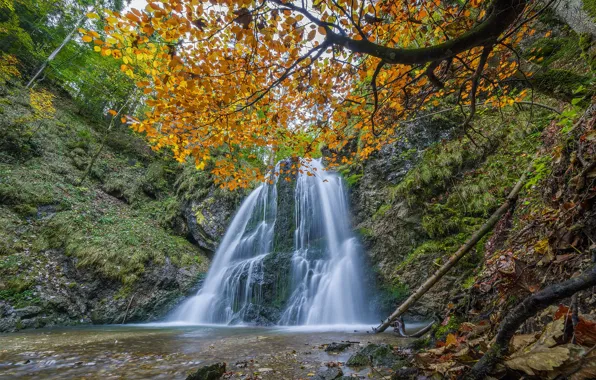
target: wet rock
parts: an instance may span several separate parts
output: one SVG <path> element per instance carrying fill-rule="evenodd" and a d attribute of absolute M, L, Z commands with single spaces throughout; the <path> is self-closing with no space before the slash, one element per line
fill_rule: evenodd
<path fill-rule="evenodd" d="M 216 363 L 211 365 L 202 367 L 195 372 L 187 376 L 185 380 L 214 380 L 219 379 L 225 374 L 226 370 L 226 363 Z"/>
<path fill-rule="evenodd" d="M 360 367 L 367 366 L 371 364 L 376 367 L 378 366 L 389 367 L 394 366 L 399 359 L 394 352 L 392 347 L 386 344 L 370 344 L 362 348 L 349 358 L 345 365 L 352 367 Z"/>
<path fill-rule="evenodd" d="M 7 317 L 3 318 L 0 318 L 0 333 L 3 332 L 12 332 L 16 331 L 16 326 L 17 322 L 16 318 L 12 317 Z"/>
<path fill-rule="evenodd" d="M 15 309 L 14 312 L 17 317 L 24 318 L 32 317 L 38 315 L 42 310 L 42 308 L 37 306 L 28 306 L 23 308 L 17 309 Z"/>
<path fill-rule="evenodd" d="M 190 234 L 189 238 L 202 249 L 210 253 L 214 253 L 219 240 L 223 235 L 230 219 L 234 215 L 241 196 L 237 193 L 224 193 L 220 190 L 210 189 L 207 196 L 200 197 L 191 195 L 189 200 L 182 205 L 182 214 L 185 220 Z"/>
<path fill-rule="evenodd" d="M 0 318 L 11 315 L 13 313 L 13 309 L 9 304 L 0 301 Z"/>
<path fill-rule="evenodd" d="M 391 380 L 397 380 L 414 379 L 418 378 L 418 369 L 414 368 L 400 368 L 395 371 L 391 378 Z"/>
<path fill-rule="evenodd" d="M 24 319 L 20 320 L 19 325 L 19 329 L 34 328 L 38 327 L 39 325 L 37 318 L 32 318 L 30 319 Z"/>
<path fill-rule="evenodd" d="M 328 369 L 318 371 L 316 375 L 313 379 L 318 380 L 334 380 L 343 378 L 343 371 L 338 367 L 333 367 L 331 368 L 326 368 Z"/>
<path fill-rule="evenodd" d="M 332 343 L 328 345 L 325 349 L 326 352 L 339 352 L 343 351 L 351 346 L 351 343 L 340 343 L 332 342 Z"/>
<path fill-rule="evenodd" d="M 426 148 L 432 144 L 454 135 L 458 125 L 457 118 L 450 114 L 445 117 L 424 119 L 405 127 L 396 142 L 386 145 L 367 160 L 347 167 L 341 172 L 349 188 L 349 197 L 354 224 L 365 248 L 369 267 L 374 268 L 366 276 L 367 285 L 378 290 L 371 297 L 371 308 L 377 311 L 378 315 L 388 315 L 399 305 L 408 294 L 402 283 L 415 287 L 421 279 L 426 276 L 428 265 L 424 264 L 416 268 L 406 266 L 404 270 L 396 272 L 396 268 L 410 253 L 416 247 L 429 237 L 422 227 L 422 219 L 418 209 L 411 207 L 407 201 L 395 195 L 394 190 L 396 185 L 403 181 L 409 171 L 419 163 Z M 417 303 L 410 311 L 425 316 L 432 315 L 432 311 L 442 309 L 445 298 L 444 294 L 434 300 Z M 414 280 L 406 278 L 410 274 Z M 396 285 L 397 277 L 401 282 Z"/>

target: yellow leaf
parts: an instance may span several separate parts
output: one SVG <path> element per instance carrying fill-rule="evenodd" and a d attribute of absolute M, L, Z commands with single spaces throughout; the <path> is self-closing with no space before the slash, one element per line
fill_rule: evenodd
<path fill-rule="evenodd" d="M 86 35 L 82 37 L 82 40 L 85 42 L 91 42 L 93 40 L 91 36 Z"/>
<path fill-rule="evenodd" d="M 99 15 L 98 15 L 95 13 L 87 13 L 86 16 L 91 19 L 99 19 Z"/>
<path fill-rule="evenodd" d="M 448 334 L 446 338 L 445 344 L 446 346 L 455 345 L 457 344 L 457 339 L 454 334 Z"/>

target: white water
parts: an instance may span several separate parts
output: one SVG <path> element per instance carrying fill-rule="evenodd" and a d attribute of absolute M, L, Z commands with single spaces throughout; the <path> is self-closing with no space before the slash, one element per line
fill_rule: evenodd
<path fill-rule="evenodd" d="M 295 210 L 294 250 L 291 261 L 289 298 L 284 302 L 284 308 L 277 325 L 346 325 L 362 324 L 370 321 L 364 288 L 359 244 L 350 227 L 346 193 L 341 178 L 335 174 L 324 170 L 320 160 L 313 160 L 307 165 L 311 168 L 298 175 L 294 192 Z M 216 253 L 203 285 L 197 294 L 184 302 L 169 318 L 170 322 L 198 324 L 235 324 L 250 323 L 255 314 L 264 307 L 261 286 L 265 274 L 263 262 L 272 252 L 277 210 L 285 205 L 277 205 L 277 183 L 272 185 L 265 184 L 254 190 L 243 203 L 231 223 Z"/>

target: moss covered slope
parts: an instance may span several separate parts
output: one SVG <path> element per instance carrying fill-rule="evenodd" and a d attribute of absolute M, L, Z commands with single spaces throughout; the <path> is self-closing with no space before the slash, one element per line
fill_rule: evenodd
<path fill-rule="evenodd" d="M 120 322 L 124 320 L 145 320 L 159 317 L 180 298 L 196 285 L 200 276 L 206 272 L 209 260 L 203 251 L 187 239 L 190 234 L 183 211 L 183 205 L 193 194 L 176 194 L 175 181 L 188 182 L 188 177 L 205 175 L 197 172 L 183 172 L 179 164 L 153 153 L 143 140 L 130 132 L 126 126 L 121 126 L 108 135 L 107 145 L 95 164 L 89 178 L 79 187 L 78 183 L 90 159 L 97 150 L 104 135 L 107 123 L 102 120 L 90 121 L 79 114 L 70 101 L 59 97 L 54 98 L 55 116 L 44 121 L 31 122 L 28 117 L 32 112 L 28 92 L 17 85 L 4 90 L 4 95 L 0 100 L 0 133 L 3 137 L 0 146 L 0 321 L 0 331 L 22 327 L 85 322 Z"/>

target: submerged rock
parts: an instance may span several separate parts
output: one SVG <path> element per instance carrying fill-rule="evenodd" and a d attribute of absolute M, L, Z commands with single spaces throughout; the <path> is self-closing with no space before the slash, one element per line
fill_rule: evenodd
<path fill-rule="evenodd" d="M 226 364 L 222 362 L 217 363 L 199 368 L 196 372 L 189 374 L 186 378 L 186 380 L 214 380 L 219 379 L 225 374 L 226 370 Z"/>

